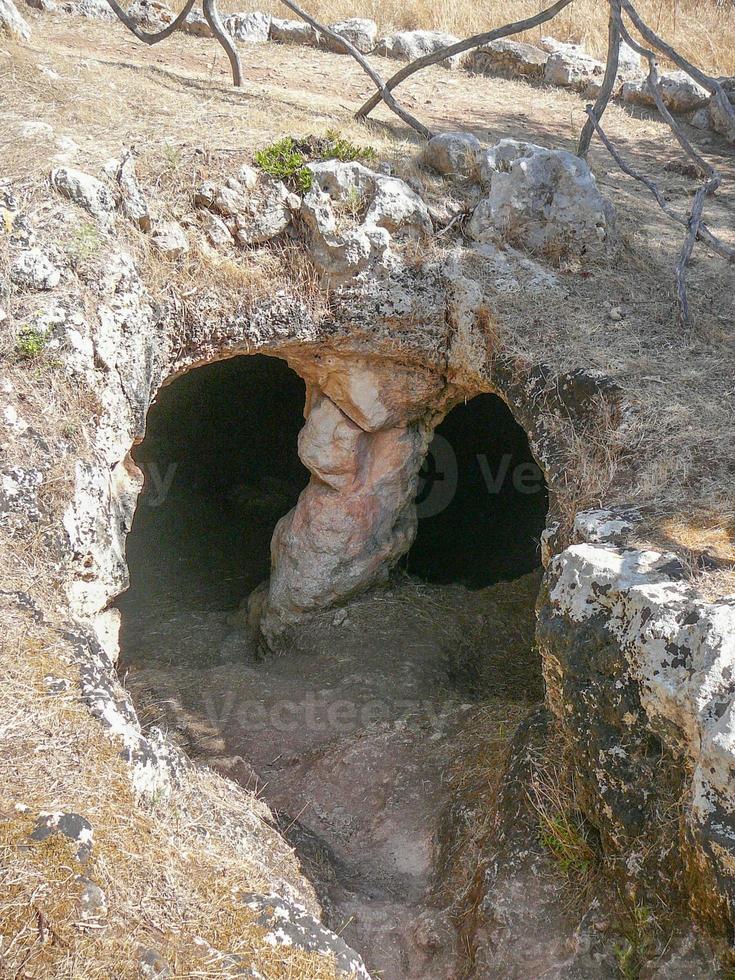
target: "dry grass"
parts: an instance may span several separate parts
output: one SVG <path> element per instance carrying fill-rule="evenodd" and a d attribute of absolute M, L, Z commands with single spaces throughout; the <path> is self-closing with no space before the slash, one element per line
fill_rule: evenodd
<path fill-rule="evenodd" d="M 488 0 L 478 4 L 465 0 L 448 3 L 437 0 L 343 0 L 311 0 L 307 7 L 310 13 L 326 23 L 357 16 L 374 18 L 384 33 L 394 30 L 435 29 L 449 32 L 462 37 L 481 32 L 534 15 L 548 4 L 533 0 Z M 735 74 L 735 49 L 731 41 L 735 30 L 735 11 L 730 4 L 716 0 L 640 0 L 635 6 L 649 24 L 692 61 L 719 74 Z M 542 36 L 551 35 L 561 40 L 581 43 L 597 57 L 604 56 L 607 44 L 607 4 L 598 0 L 576 0 L 553 21 L 519 37 L 532 43 Z M 285 19 L 293 15 L 277 0 L 265 0 L 255 5 Z M 236 0 L 226 0 L 222 9 L 241 10 L 244 6 Z"/>
<path fill-rule="evenodd" d="M 293 879 L 297 867 L 289 849 L 260 822 L 267 812 L 255 799 L 208 772 L 190 770 L 175 797 L 144 802 L 133 797 L 126 764 L 74 693 L 74 675 L 65 646 L 54 633 L 41 627 L 23 629 L 8 616 L 0 654 L 3 683 L 0 693 L 0 734 L 0 975 L 11 977 L 87 980 L 139 977 L 135 953 L 140 947 L 156 949 L 166 958 L 175 977 L 215 977 L 229 975 L 211 950 L 236 954 L 267 977 L 294 980 L 333 980 L 335 972 L 332 960 L 296 950 L 269 948 L 237 894 L 271 890 L 278 878 Z M 95 836 L 91 859 L 82 868 L 73 858 L 70 843 L 58 838 L 28 846 L 28 835 L 39 811 L 77 811 L 91 822 Z M 81 916 L 79 873 L 95 881 L 106 893 L 107 911 L 87 921 Z M 69 679 L 73 685 L 67 694 L 47 695 L 43 679 L 48 674 Z"/>

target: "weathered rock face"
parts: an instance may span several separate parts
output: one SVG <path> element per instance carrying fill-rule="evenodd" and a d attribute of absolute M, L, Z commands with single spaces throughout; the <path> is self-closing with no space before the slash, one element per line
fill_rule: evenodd
<path fill-rule="evenodd" d="M 309 165 L 315 182 L 301 203 L 300 218 L 308 231 L 313 250 L 312 256 L 316 264 L 332 283 L 345 282 L 368 270 L 373 273 L 395 267 L 392 243 L 420 238 L 431 231 L 432 223 L 427 207 L 418 195 L 400 179 L 375 173 L 360 164 L 327 161 Z"/>
<path fill-rule="evenodd" d="M 473 134 L 461 133 L 442 133 L 429 140 L 425 148 L 423 159 L 424 163 L 443 175 L 458 174 L 472 179 L 478 177 L 480 163 L 482 156 L 482 147 L 479 140 Z"/>
<path fill-rule="evenodd" d="M 682 71 L 660 73 L 659 90 L 664 104 L 672 113 L 683 113 L 693 111 L 706 105 L 710 93 Z M 646 78 L 627 82 L 622 87 L 623 102 L 655 108 L 656 103 Z"/>
<path fill-rule="evenodd" d="M 241 245 L 249 246 L 264 243 L 282 234 L 291 223 L 293 212 L 299 208 L 299 199 L 288 191 L 283 183 L 267 178 L 261 178 L 251 168 L 243 167 L 237 178 L 229 178 L 225 185 L 218 185 L 208 181 L 200 185 L 195 196 L 195 204 L 211 213 L 206 220 L 215 238 L 226 240 L 221 233 L 217 234 L 218 225 L 210 220 L 212 216 L 219 216 L 228 234 Z"/>
<path fill-rule="evenodd" d="M 343 37 L 362 53 L 369 53 L 376 45 L 378 29 L 376 22 L 370 19 L 358 18 L 352 18 L 331 25 L 331 30 Z M 345 51 L 344 47 L 328 36 L 323 36 L 320 42 L 322 46 L 329 50 L 341 53 Z"/>
<path fill-rule="evenodd" d="M 271 19 L 270 15 L 257 11 L 247 13 L 235 13 L 224 19 L 225 30 L 236 40 L 251 43 L 263 43 L 269 40 Z"/>
<path fill-rule="evenodd" d="M 436 31 L 422 30 L 397 32 L 381 40 L 377 46 L 376 53 L 385 57 L 406 61 L 411 61 L 429 54 L 433 54 L 439 50 L 457 43 L 461 39 L 453 35 Z M 442 64 L 452 68 L 458 67 L 463 63 L 464 55 L 456 55 L 448 57 Z"/>
<path fill-rule="evenodd" d="M 338 604 L 373 584 L 385 580 L 394 563 L 410 548 L 416 529 L 415 499 L 419 469 L 429 443 L 428 428 L 419 423 L 380 428 L 391 421 L 389 407 L 380 404 L 374 371 L 351 378 L 349 368 L 336 386 L 363 401 L 363 411 L 354 412 L 372 427 L 364 430 L 319 389 L 310 393 L 307 422 L 299 437 L 299 456 L 312 474 L 312 480 L 299 499 L 298 506 L 279 522 L 272 540 L 272 575 L 260 629 L 271 646 L 277 647 L 292 625 L 299 623 L 305 613 Z"/>
<path fill-rule="evenodd" d="M 481 166 L 483 175 L 491 179 L 489 194 L 477 206 L 468 225 L 468 236 L 480 242 L 492 241 L 499 233 L 533 251 L 542 252 L 551 249 L 578 252 L 597 249 L 611 239 L 614 223 L 614 208 L 600 195 L 594 178 L 585 162 L 565 151 L 549 150 L 530 144 L 504 140 L 488 153 Z"/>
<path fill-rule="evenodd" d="M 468 56 L 463 65 L 466 69 L 479 74 L 498 74 L 510 77 L 521 77 L 533 79 L 543 79 L 546 64 L 550 55 L 542 49 L 524 42 L 502 39 L 490 42 L 476 49 Z"/>
<path fill-rule="evenodd" d="M 694 907 L 714 919 L 731 917 L 735 891 L 732 760 L 734 748 L 731 719 L 731 665 L 735 650 L 735 602 L 731 599 L 709 605 L 696 597 L 674 555 L 638 551 L 606 542 L 624 539 L 626 521 L 604 512 L 576 522 L 581 542 L 551 559 L 540 604 L 538 637 L 543 657 L 549 705 L 578 752 L 584 807 L 601 834 L 607 855 L 617 859 L 621 878 L 654 884 L 660 871 L 669 889 L 687 892 Z M 683 826 L 670 826 L 668 841 L 660 835 L 673 800 L 683 802 Z M 697 871 L 688 886 L 684 881 L 682 854 Z"/>
<path fill-rule="evenodd" d="M 29 25 L 21 15 L 12 0 L 0 0 L 0 34 L 5 34 L 13 38 L 23 40 L 29 40 L 31 36 L 31 31 Z"/>
<path fill-rule="evenodd" d="M 730 143 L 735 143 L 735 78 L 722 80 L 722 84 L 728 103 L 726 107 L 724 100 L 719 94 L 713 95 L 709 103 L 709 115 L 712 128 L 726 138 Z"/>

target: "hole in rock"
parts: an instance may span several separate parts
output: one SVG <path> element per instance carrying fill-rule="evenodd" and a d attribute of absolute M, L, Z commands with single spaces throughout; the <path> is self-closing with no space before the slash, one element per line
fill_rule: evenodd
<path fill-rule="evenodd" d="M 271 536 L 277 520 L 291 509 L 310 476 L 297 455 L 297 435 L 303 424 L 305 384 L 282 360 L 256 354 L 220 361 L 192 370 L 164 387 L 149 412 L 145 438 L 132 454 L 145 475 L 145 485 L 126 546 L 131 588 L 118 601 L 125 629 L 147 626 L 147 616 L 162 618 L 180 607 L 204 610 L 231 609 L 269 573 Z M 131 638 L 122 636 L 124 648 Z"/>
<path fill-rule="evenodd" d="M 419 502 L 423 520 L 406 570 L 397 570 L 390 586 L 314 616 L 299 629 L 294 649 L 263 660 L 240 601 L 269 575 L 269 540 L 278 518 L 294 505 L 309 476 L 297 458 L 297 435 L 303 423 L 304 385 L 280 360 L 249 355 L 195 369 L 163 388 L 149 414 L 145 439 L 133 452 L 147 479 L 126 547 L 131 587 L 117 602 L 122 615 L 120 663 L 143 723 L 162 726 L 191 756 L 263 796 L 317 891 L 327 924 L 363 956 L 373 975 L 400 980 L 442 980 L 463 974 L 470 939 L 462 930 L 474 917 L 467 896 L 480 897 L 469 878 L 476 858 L 463 859 L 465 839 L 474 833 L 461 814 L 488 811 L 499 755 L 514 729 L 542 695 L 540 667 L 533 644 L 534 606 L 539 584 L 535 541 L 542 527 L 546 498 L 542 480 L 534 495 L 513 492 L 513 474 L 531 481 L 529 445 L 500 400 L 484 395 L 449 414 L 434 443 L 436 480 L 429 461 Z M 487 475 L 499 492 L 488 494 Z"/>
<path fill-rule="evenodd" d="M 499 581 L 518 578 L 540 565 L 539 539 L 545 525 L 548 498 L 544 475 L 532 456 L 525 430 L 516 422 L 504 401 L 494 394 L 481 394 L 451 410 L 437 428 L 421 471 L 417 507 L 419 520 L 418 533 L 406 561 L 407 571 L 427 581 L 444 584 L 456 582 L 478 589 Z"/>

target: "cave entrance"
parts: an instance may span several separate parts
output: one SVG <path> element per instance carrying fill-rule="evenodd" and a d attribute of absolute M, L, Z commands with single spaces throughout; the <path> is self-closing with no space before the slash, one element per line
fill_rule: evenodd
<path fill-rule="evenodd" d="M 271 537 L 277 520 L 292 508 L 310 476 L 297 455 L 297 437 L 304 420 L 305 383 L 280 359 L 262 355 L 246 355 L 216 362 L 189 371 L 163 388 L 149 411 L 145 438 L 132 454 L 146 478 L 126 546 L 131 588 L 117 600 L 122 616 L 122 645 L 124 654 L 137 629 L 149 626 L 151 619 L 166 620 L 179 608 L 191 610 L 223 610 L 235 608 L 242 598 L 269 575 Z"/>
<path fill-rule="evenodd" d="M 482 394 L 453 408 L 436 429 L 421 473 L 417 500 L 418 534 L 405 562 L 408 573 L 437 584 L 457 583 L 475 589 L 518 578 L 540 566 L 540 535 L 544 529 L 549 499 L 543 473 L 533 457 L 525 430 L 516 422 L 505 402 L 498 395 Z"/>

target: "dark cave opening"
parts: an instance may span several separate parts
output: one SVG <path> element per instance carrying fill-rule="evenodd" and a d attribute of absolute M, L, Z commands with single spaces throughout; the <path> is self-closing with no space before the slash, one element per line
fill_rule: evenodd
<path fill-rule="evenodd" d="M 231 609 L 270 573 L 270 540 L 277 521 L 294 506 L 310 475 L 298 458 L 297 439 L 303 423 L 305 384 L 281 359 L 262 355 L 245 355 L 209 364 L 183 374 L 161 390 L 148 415 L 145 439 L 132 453 L 146 477 L 126 546 L 131 588 L 117 600 L 125 624 L 139 617 L 141 608 L 164 609 L 168 603 L 192 609 Z"/>
<path fill-rule="evenodd" d="M 540 566 L 540 534 L 544 530 L 549 498 L 543 474 L 533 457 L 525 431 L 516 421 L 504 401 L 495 394 L 482 394 L 452 409 L 437 428 L 421 471 L 417 504 L 419 521 L 417 537 L 404 563 L 408 572 L 434 584 L 458 583 L 474 589 L 522 576 Z"/>

